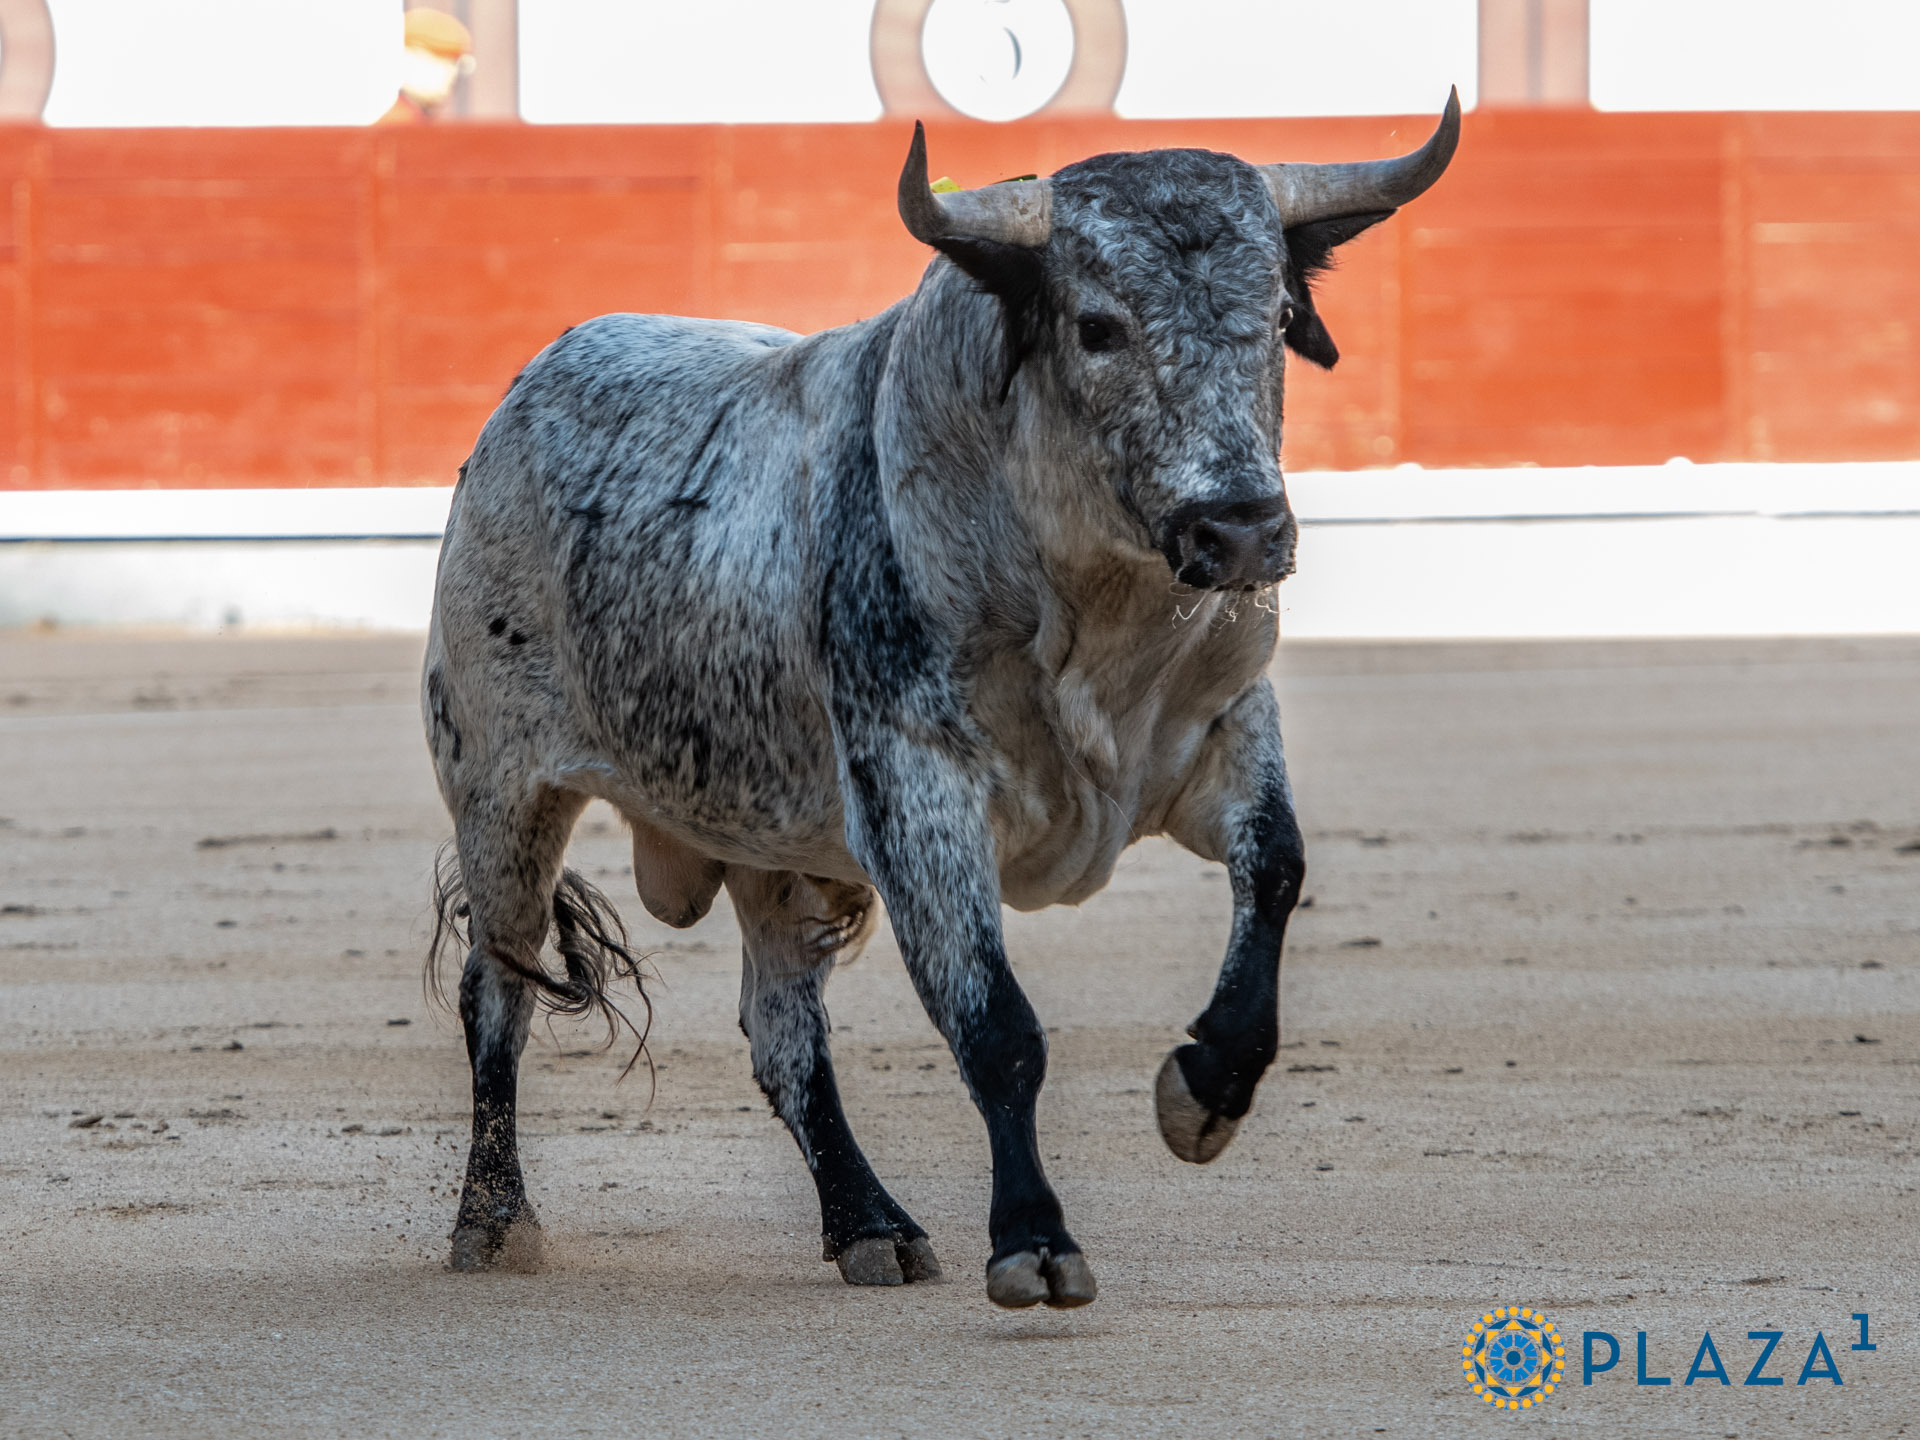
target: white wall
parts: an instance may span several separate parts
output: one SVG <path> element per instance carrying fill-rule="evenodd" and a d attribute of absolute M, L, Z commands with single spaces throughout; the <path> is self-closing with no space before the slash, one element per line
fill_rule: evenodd
<path fill-rule="evenodd" d="M 55 77 L 44 115 L 49 125 L 85 127 L 166 126 L 360 125 L 373 121 L 393 103 L 398 90 L 402 50 L 402 9 L 396 0 L 48 0 L 55 33 Z"/>
<path fill-rule="evenodd" d="M 401 0 L 51 0 L 57 67 L 45 119 L 55 126 L 366 124 L 387 109 L 399 86 Z M 549 122 L 751 122 L 871 120 L 881 113 L 867 48 L 874 0 L 520 0 L 522 108 L 528 119 Z M 1477 0 L 1125 0 L 1130 58 L 1116 108 L 1129 117 L 1431 114 L 1454 83 L 1470 108 L 1477 93 Z M 1920 109 L 1920 0 L 1591 0 L 1591 97 L 1602 110 Z"/>
<path fill-rule="evenodd" d="M 882 113 L 868 58 L 872 0 L 519 0 L 521 114 L 530 121 L 556 123 L 786 123 L 872 120 Z"/>
<path fill-rule="evenodd" d="M 1920 108 L 1920 4 L 1913 0 L 1590 0 L 1590 91 L 1595 107 L 1608 110 L 1871 110 Z"/>
<path fill-rule="evenodd" d="M 1734 465 L 1435 472 L 1413 469 L 1288 477 L 1303 525 L 1299 573 L 1277 592 L 1284 633 L 1301 637 L 1524 637 L 1920 633 L 1920 463 L 1857 465 Z M 449 489 L 0 493 L 0 623 L 334 626 L 407 630 L 425 627 Z"/>
<path fill-rule="evenodd" d="M 1477 0 L 1125 0 L 1129 59 L 1115 109 L 1126 118 L 1435 114 L 1457 84 L 1464 105 L 1471 108 L 1477 95 Z"/>
<path fill-rule="evenodd" d="M 203 630 L 239 627 L 425 631 L 431 606 L 439 546 L 436 540 L 0 543 L 0 626 L 24 626 L 50 621 L 63 625 L 161 625 Z"/>

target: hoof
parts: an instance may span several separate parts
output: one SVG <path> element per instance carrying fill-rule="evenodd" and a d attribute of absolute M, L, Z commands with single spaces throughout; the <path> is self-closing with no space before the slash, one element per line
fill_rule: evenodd
<path fill-rule="evenodd" d="M 843 1279 L 848 1285 L 865 1286 L 897 1286 L 905 1283 L 905 1276 L 896 1254 L 896 1242 L 890 1237 L 872 1237 L 857 1241 L 841 1250 L 835 1258 Z"/>
<path fill-rule="evenodd" d="M 1178 1060 L 1179 1050 L 1168 1054 L 1158 1074 L 1155 1090 L 1156 1115 L 1164 1141 L 1177 1158 L 1196 1164 L 1206 1164 L 1219 1156 L 1233 1139 L 1241 1121 L 1208 1111 L 1192 1094 Z"/>
<path fill-rule="evenodd" d="M 897 1248 L 897 1254 L 904 1277 L 910 1283 L 944 1283 L 944 1274 L 929 1241 L 923 1236 Z"/>
<path fill-rule="evenodd" d="M 1017 1253 L 990 1264 L 987 1271 L 987 1289 L 990 1300 L 1001 1307 L 1012 1309 L 1028 1308 L 1046 1299 L 1050 1291 L 1042 1274 L 1042 1256 L 1030 1251 Z"/>
<path fill-rule="evenodd" d="M 1006 1309 L 1022 1309 L 1042 1302 L 1054 1308 L 1074 1308 L 1090 1303 L 1097 1295 L 1097 1284 L 1083 1255 L 1077 1252 L 1056 1257 L 1045 1250 L 1019 1252 L 988 1265 L 987 1288 L 990 1300 Z"/>
<path fill-rule="evenodd" d="M 925 1236 L 904 1243 L 890 1236 L 864 1238 L 846 1247 L 833 1257 L 845 1283 L 858 1286 L 896 1286 L 907 1283 L 939 1283 L 943 1278 L 941 1268 Z"/>
<path fill-rule="evenodd" d="M 465 1225 L 457 1227 L 452 1236 L 449 1269 L 459 1272 L 498 1270 L 519 1273 L 536 1273 L 544 1266 L 544 1239 L 538 1221 L 529 1214 L 503 1225 Z"/>
<path fill-rule="evenodd" d="M 1068 1309 L 1090 1304 L 1097 1297 L 1097 1284 L 1090 1267 L 1081 1253 L 1077 1252 L 1047 1259 L 1042 1268 L 1049 1288 L 1045 1303 L 1052 1308 Z"/>

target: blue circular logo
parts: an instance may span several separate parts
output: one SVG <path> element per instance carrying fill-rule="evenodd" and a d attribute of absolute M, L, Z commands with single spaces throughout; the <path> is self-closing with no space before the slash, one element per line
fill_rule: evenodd
<path fill-rule="evenodd" d="M 1564 1342 L 1555 1325 L 1541 1313 L 1529 1308 L 1501 1307 L 1484 1314 L 1471 1328 L 1462 1352 L 1462 1368 L 1477 1395 L 1496 1409 L 1529 1409 L 1555 1391 L 1564 1373 Z"/>

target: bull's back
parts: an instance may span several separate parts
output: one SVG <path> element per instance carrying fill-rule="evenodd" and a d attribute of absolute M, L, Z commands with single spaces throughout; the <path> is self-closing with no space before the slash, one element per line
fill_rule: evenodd
<path fill-rule="evenodd" d="M 542 767 L 719 853 L 773 861 L 836 840 L 842 830 L 830 735 L 819 691 L 811 513 L 809 366 L 792 333 L 746 324 L 628 315 L 604 317 L 570 331 L 527 366 L 484 429 L 455 498 L 435 617 L 449 670 L 484 688 L 479 702 L 527 729 L 526 706 L 500 697 L 535 697 Z"/>

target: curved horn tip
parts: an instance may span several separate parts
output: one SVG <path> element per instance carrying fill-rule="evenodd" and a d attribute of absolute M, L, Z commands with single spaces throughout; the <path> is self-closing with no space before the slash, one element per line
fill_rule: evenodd
<path fill-rule="evenodd" d="M 1449 96 L 1434 134 L 1423 148 L 1433 153 L 1442 170 L 1449 163 L 1457 146 L 1462 120 L 1462 110 L 1456 85 L 1450 87 Z"/>
<path fill-rule="evenodd" d="M 902 176 L 903 184 L 908 177 L 916 174 L 924 181 L 927 167 L 926 146 L 924 124 L 916 119 Z"/>
<path fill-rule="evenodd" d="M 929 185 L 924 126 L 916 120 L 913 140 L 898 183 L 897 202 L 899 213 L 910 234 L 924 243 L 939 246 L 948 241 L 977 240 L 1027 247 L 1045 245 L 1051 229 L 1050 181 L 1007 182 L 964 193 L 936 194 Z"/>
<path fill-rule="evenodd" d="M 1372 161 L 1321 164 L 1283 163 L 1260 166 L 1286 226 L 1397 208 L 1427 191 L 1448 168 L 1457 146 L 1461 125 L 1461 110 L 1457 87 L 1450 87 L 1448 101 L 1434 131 L 1418 149 L 1395 158 Z"/>
<path fill-rule="evenodd" d="M 916 119 L 913 135 L 897 188 L 897 209 L 909 233 L 923 243 L 932 243 L 942 229 L 940 206 L 929 190 L 924 124 Z"/>

